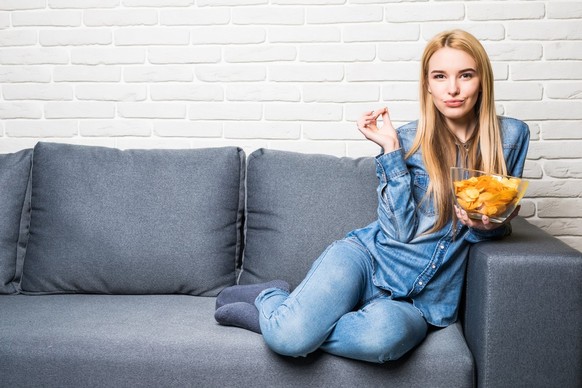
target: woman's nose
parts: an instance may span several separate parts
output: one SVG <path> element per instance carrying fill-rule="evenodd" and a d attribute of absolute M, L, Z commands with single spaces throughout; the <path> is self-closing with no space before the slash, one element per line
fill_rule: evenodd
<path fill-rule="evenodd" d="M 459 89 L 457 81 L 455 79 L 451 79 L 448 86 L 448 93 L 453 96 L 459 94 Z"/>

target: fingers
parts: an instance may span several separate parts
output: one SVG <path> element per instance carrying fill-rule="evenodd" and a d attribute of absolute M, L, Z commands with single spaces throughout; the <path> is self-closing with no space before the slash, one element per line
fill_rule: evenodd
<path fill-rule="evenodd" d="M 384 121 L 386 117 L 389 119 L 387 114 L 389 110 L 385 107 L 374 111 L 365 112 L 357 121 L 358 128 L 363 129 L 369 127 L 369 126 L 374 127 L 376 126 L 377 118 L 381 115 Z"/>

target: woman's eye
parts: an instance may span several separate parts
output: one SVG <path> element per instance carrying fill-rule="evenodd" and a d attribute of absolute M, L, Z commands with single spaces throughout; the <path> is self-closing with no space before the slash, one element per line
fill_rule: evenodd
<path fill-rule="evenodd" d="M 444 75 L 442 74 L 436 74 L 432 77 L 435 79 L 444 79 Z"/>
<path fill-rule="evenodd" d="M 463 78 L 465 78 L 469 79 L 473 77 L 473 74 L 471 73 L 464 73 L 460 76 Z"/>

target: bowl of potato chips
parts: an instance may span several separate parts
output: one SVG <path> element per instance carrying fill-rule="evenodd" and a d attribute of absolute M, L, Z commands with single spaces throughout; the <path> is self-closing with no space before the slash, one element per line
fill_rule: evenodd
<path fill-rule="evenodd" d="M 456 205 L 465 210 L 470 218 L 481 220 L 483 215 L 488 216 L 491 222 L 500 223 L 506 220 L 508 216 L 512 213 L 523 197 L 529 184 L 527 180 L 515 177 L 495 174 L 490 174 L 482 171 L 456 167 L 451 167 L 452 188 Z"/>

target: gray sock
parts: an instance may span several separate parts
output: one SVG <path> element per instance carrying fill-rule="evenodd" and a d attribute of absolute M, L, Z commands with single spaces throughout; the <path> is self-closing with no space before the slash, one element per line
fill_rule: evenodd
<path fill-rule="evenodd" d="M 239 302 L 243 302 L 254 305 L 254 302 L 257 296 L 264 290 L 270 288 L 279 288 L 289 293 L 290 288 L 289 284 L 282 280 L 274 280 L 266 283 L 243 285 L 237 285 L 225 288 L 218 294 L 216 301 L 216 309 L 217 309 L 228 304 Z"/>
<path fill-rule="evenodd" d="M 235 302 L 224 305 L 215 311 L 215 318 L 218 323 L 222 325 L 239 327 L 256 333 L 261 334 L 261 331 L 259 323 L 259 312 L 254 304 L 243 302 Z"/>

